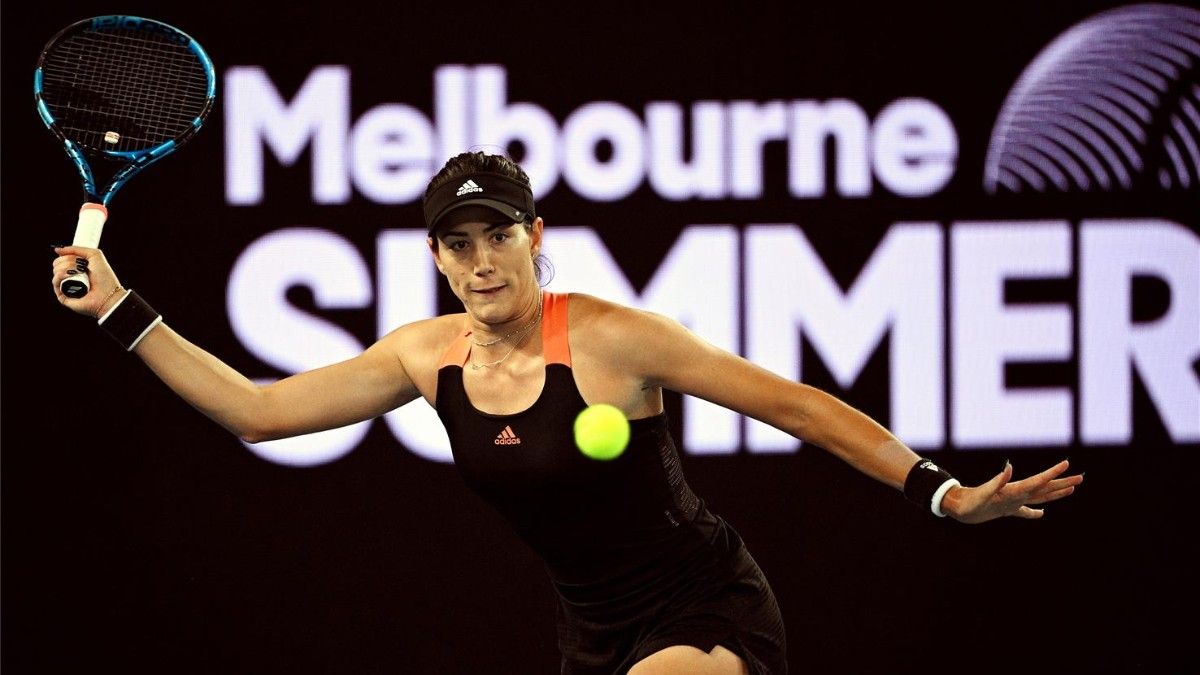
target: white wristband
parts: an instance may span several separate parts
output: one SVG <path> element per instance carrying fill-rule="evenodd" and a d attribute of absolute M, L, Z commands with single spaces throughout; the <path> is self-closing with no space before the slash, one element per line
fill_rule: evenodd
<path fill-rule="evenodd" d="M 941 509 L 941 503 L 945 495 L 951 488 L 961 486 L 961 483 L 956 479 L 951 478 L 942 484 L 934 493 L 931 499 L 930 507 L 933 514 L 938 517 L 945 517 L 946 515 Z"/>

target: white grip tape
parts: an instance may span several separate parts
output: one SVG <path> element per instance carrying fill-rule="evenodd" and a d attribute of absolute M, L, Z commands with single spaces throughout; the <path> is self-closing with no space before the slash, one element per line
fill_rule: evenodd
<path fill-rule="evenodd" d="M 103 205 L 94 203 L 86 203 L 81 207 L 72 246 L 91 248 L 98 248 L 103 227 L 108 217 L 107 209 Z"/>

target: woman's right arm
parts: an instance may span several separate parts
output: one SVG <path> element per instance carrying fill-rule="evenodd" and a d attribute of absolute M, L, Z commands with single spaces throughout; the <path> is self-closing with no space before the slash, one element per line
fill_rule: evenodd
<path fill-rule="evenodd" d="M 185 401 L 245 441 L 253 443 L 334 428 L 377 417 L 418 397 L 418 391 L 399 356 L 405 352 L 406 330 L 395 331 L 351 359 L 287 377 L 267 385 L 258 385 L 160 322 L 132 350 L 170 388 Z M 123 295 L 119 281 L 100 250 L 77 247 L 59 247 L 54 265 L 53 286 L 61 304 L 90 317 L 102 317 Z M 82 298 L 74 299 L 62 295 L 59 285 L 80 258 L 86 259 L 92 290 Z"/>

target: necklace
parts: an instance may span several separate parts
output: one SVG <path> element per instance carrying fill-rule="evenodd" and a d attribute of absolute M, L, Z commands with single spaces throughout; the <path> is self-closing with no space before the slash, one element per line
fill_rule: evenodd
<path fill-rule="evenodd" d="M 519 337 L 515 340 L 511 348 L 499 359 L 495 361 L 487 363 L 475 363 L 473 359 L 470 364 L 471 368 L 475 370 L 494 367 L 505 361 L 516 349 L 522 342 L 528 333 L 541 319 L 543 305 L 539 304 L 537 316 L 530 323 L 518 330 L 508 334 L 502 338 L 485 343 L 471 341 L 478 346 L 486 346 L 497 343 L 519 333 Z"/>
<path fill-rule="evenodd" d="M 539 302 L 537 315 L 530 323 L 503 336 L 486 342 L 481 342 L 477 341 L 472 338 L 472 342 L 477 346 L 484 347 L 492 346 L 510 338 L 518 333 L 522 333 L 530 328 L 540 320 L 542 313 L 542 303 Z"/>

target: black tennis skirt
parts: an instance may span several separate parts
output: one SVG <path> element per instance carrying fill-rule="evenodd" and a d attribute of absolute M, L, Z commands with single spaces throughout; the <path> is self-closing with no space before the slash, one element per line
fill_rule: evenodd
<path fill-rule="evenodd" d="M 620 598 L 581 606 L 560 598 L 557 613 L 562 675 L 624 675 L 634 664 L 658 651 L 671 646 L 693 646 L 707 653 L 719 644 L 744 659 L 752 675 L 785 675 L 787 671 L 785 630 L 777 601 L 764 575 L 737 533 L 717 516 L 710 544 L 660 576 L 652 588 L 643 589 L 635 600 Z"/>

